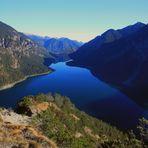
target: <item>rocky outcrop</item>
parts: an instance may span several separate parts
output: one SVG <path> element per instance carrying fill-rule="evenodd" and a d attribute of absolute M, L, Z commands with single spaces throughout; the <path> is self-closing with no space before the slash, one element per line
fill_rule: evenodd
<path fill-rule="evenodd" d="M 31 118 L 27 116 L 21 115 L 18 114 L 11 110 L 1 109 L 0 114 L 0 147 L 7 148 L 13 148 L 11 147 L 20 148 L 32 148 L 30 147 L 39 148 L 57 148 L 56 144 L 51 140 L 42 134 L 38 129 L 34 128 L 31 124 Z"/>
<path fill-rule="evenodd" d="M 18 105 L 16 109 L 16 112 L 20 114 L 24 114 L 28 116 L 35 116 L 43 111 L 46 111 L 47 110 L 50 105 L 51 107 L 51 103 L 47 102 L 38 102 L 31 99 L 33 98 L 28 98 L 32 101 L 30 105 L 26 105 L 24 102 L 20 102 Z"/>

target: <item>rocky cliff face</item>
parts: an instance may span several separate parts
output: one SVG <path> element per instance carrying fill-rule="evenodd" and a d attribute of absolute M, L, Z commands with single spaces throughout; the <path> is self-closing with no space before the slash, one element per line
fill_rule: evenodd
<path fill-rule="evenodd" d="M 41 47 L 32 41 L 27 37 L 21 33 L 17 32 L 16 30 L 9 26 L 1 22 L 0 23 L 0 87 L 2 87 L 2 86 L 13 82 L 23 78 L 28 75 L 36 74 L 39 73 L 43 73 L 48 71 L 48 68 L 43 64 L 44 62 L 44 58 L 46 57 L 51 58 L 50 54 L 47 51 L 47 50 Z"/>

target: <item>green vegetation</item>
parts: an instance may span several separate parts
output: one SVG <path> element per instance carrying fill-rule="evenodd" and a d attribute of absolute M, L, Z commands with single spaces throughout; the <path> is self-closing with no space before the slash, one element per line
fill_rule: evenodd
<path fill-rule="evenodd" d="M 33 55 L 29 57 L 23 56 L 22 56 L 20 60 L 18 57 L 14 57 L 19 60 L 18 61 L 19 67 L 17 68 L 13 68 L 12 66 L 13 60 L 14 60 L 6 49 L 2 48 L 0 48 L 0 53 L 1 61 L 0 66 L 3 66 L 0 69 L 0 87 L 1 87 L 8 84 L 13 83 L 20 80 L 25 78 L 26 76 L 38 74 L 45 73 L 49 71 L 48 67 L 46 67 L 43 63 L 43 58 L 42 58 L 38 56 Z M 4 50 L 5 52 L 5 54 L 1 54 Z"/>
<path fill-rule="evenodd" d="M 46 73 L 49 71 L 48 67 L 44 65 L 45 61 L 45 58 L 49 59 L 49 62 L 52 58 L 48 51 L 42 47 L 39 46 L 28 38 L 28 37 L 23 34 L 16 31 L 16 30 L 9 26 L 1 22 L 0 23 L 0 88 L 1 88 L 12 83 L 14 83 L 27 77 L 27 76 L 39 74 Z"/>
<path fill-rule="evenodd" d="M 50 103 L 47 109 L 39 113 L 35 116 L 33 116 L 32 121 L 33 126 L 34 126 L 39 129 L 49 138 L 55 141 L 59 147 L 74 148 L 94 148 L 98 147 L 103 148 L 139 148 L 146 147 L 146 141 L 139 139 L 131 132 L 129 133 L 131 134 L 121 132 L 117 128 L 110 125 L 102 121 L 92 117 L 83 112 L 79 111 L 70 101 L 67 97 L 56 94 L 53 96 L 50 94 L 46 95 L 42 94 L 34 97 L 32 96 L 26 98 L 21 102 L 26 102 L 22 105 L 30 105 L 30 108 L 33 104 L 27 99 L 29 99 L 36 104 L 39 103 L 46 102 Z M 142 129 L 141 126 L 143 122 L 141 122 L 140 126 L 141 132 L 145 134 L 145 137 L 147 134 L 144 129 L 145 125 Z M 147 120 L 143 121 L 147 122 Z"/>
<path fill-rule="evenodd" d="M 138 127 L 141 139 L 143 142 L 144 143 L 148 144 L 148 120 L 147 120 L 143 118 L 139 120 L 139 126 Z"/>

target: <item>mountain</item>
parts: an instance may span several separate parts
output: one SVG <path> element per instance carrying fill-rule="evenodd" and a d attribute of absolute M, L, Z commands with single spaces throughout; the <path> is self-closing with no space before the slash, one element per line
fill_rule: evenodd
<path fill-rule="evenodd" d="M 65 58 L 67 59 L 69 54 L 73 53 L 73 52 L 77 51 L 78 48 L 84 44 L 81 42 L 80 42 L 66 38 L 56 38 L 44 37 L 33 35 L 28 35 L 29 38 L 32 39 L 32 40 L 45 48 L 56 57 L 58 58 L 65 59 Z"/>
<path fill-rule="evenodd" d="M 37 35 L 29 34 L 24 34 L 27 36 L 33 41 L 42 46 L 44 46 L 44 43 L 51 38 L 46 36 L 45 37 Z"/>
<path fill-rule="evenodd" d="M 49 71 L 48 67 L 44 65 L 44 58 L 47 58 L 52 59 L 48 51 L 44 48 L 35 43 L 26 36 L 23 34 L 18 32 L 13 28 L 7 25 L 2 22 L 0 22 L 0 88 L 5 87 L 5 85 L 10 85 L 8 84 L 13 83 L 30 75 L 45 73 Z"/>
<path fill-rule="evenodd" d="M 77 41 L 71 40 L 67 38 L 63 38 L 55 39 L 57 38 L 52 38 L 48 40 L 44 43 L 44 47 L 50 51 L 51 52 L 57 54 L 65 53 L 68 54 L 75 52 L 83 43 Z"/>
<path fill-rule="evenodd" d="M 132 33 L 133 33 L 141 28 L 145 26 L 145 24 L 139 22 L 133 25 L 131 25 L 122 29 L 117 30 L 111 29 L 110 29 L 105 32 L 100 36 L 98 36 L 94 39 L 85 44 L 78 49 L 80 50 L 78 50 L 72 54 L 71 53 L 71 58 L 76 61 L 79 61 L 79 63 L 83 62 L 83 59 L 85 59 L 89 58 L 89 54 L 98 49 L 101 45 L 106 43 L 110 43 L 123 37 L 125 37 Z"/>
<path fill-rule="evenodd" d="M 122 37 L 116 39 L 117 35 L 113 38 L 114 40 L 115 41 L 105 43 L 100 45 L 100 41 L 98 38 L 94 40 L 93 39 L 93 43 L 95 42 L 94 46 L 91 47 L 92 41 L 82 46 L 79 51 L 71 55 L 73 61 L 68 64 L 72 65 L 76 65 L 89 68 L 95 76 L 96 76 L 100 79 L 110 84 L 119 88 L 128 95 L 136 100 L 138 103 L 143 104 L 147 104 L 148 94 L 147 89 L 148 91 L 148 68 L 147 70 L 148 64 L 148 25 L 138 24 L 133 25 L 134 29 L 130 29 L 133 27 L 131 26 L 127 27 L 122 30 L 118 30 L 118 32 L 122 32 Z M 86 56 L 84 52 L 84 57 L 79 53 L 84 49 L 90 53 Z M 110 31 L 105 33 L 109 34 L 110 32 L 113 36 L 112 30 Z M 103 38 L 104 34 L 99 38 Z"/>
<path fill-rule="evenodd" d="M 128 133 L 124 133 L 116 128 L 100 120 L 94 118 L 90 116 L 85 113 L 80 111 L 70 102 L 69 98 L 62 96 L 58 94 L 53 95 L 47 94 L 48 95 L 41 94 L 37 96 L 30 96 L 26 97 L 21 101 L 18 104 L 15 110 L 0 109 L 0 132 L 1 130 L 0 139 L 0 147 L 4 147 L 11 148 L 9 147 L 36 148 L 87 148 L 116 148 L 114 147 L 133 148 L 135 147 L 140 148 L 146 148 L 147 140 L 146 134 L 147 120 L 143 119 L 140 121 L 138 133 L 140 132 L 141 138 L 138 139 L 133 133 L 129 134 Z"/>

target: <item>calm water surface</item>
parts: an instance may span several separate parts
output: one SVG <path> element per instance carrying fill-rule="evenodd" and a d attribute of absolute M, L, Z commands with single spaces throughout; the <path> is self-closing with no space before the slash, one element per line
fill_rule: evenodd
<path fill-rule="evenodd" d="M 35 95 L 41 93 L 49 93 L 47 92 L 55 93 L 59 93 L 66 96 L 70 97 L 71 101 L 75 104 L 75 106 L 91 115 L 92 115 L 110 123 L 124 129 L 131 128 L 135 126 L 137 122 L 138 118 L 143 117 L 143 116 L 148 117 L 148 112 L 139 106 L 133 101 L 116 89 L 111 87 L 110 86 L 94 77 L 87 69 L 75 67 L 70 67 L 63 63 L 51 64 L 51 67 L 57 71 L 47 75 L 30 78 L 23 82 L 16 85 L 12 88 L 0 92 L 0 106 L 9 107 L 15 107 L 16 103 L 23 97 L 27 95 Z"/>

